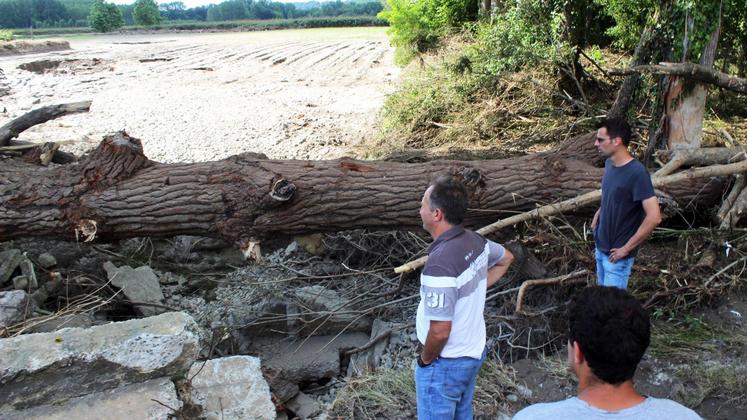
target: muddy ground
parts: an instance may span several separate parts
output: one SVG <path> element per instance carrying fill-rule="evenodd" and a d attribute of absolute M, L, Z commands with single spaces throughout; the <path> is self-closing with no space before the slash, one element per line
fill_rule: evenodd
<path fill-rule="evenodd" d="M 336 28 L 240 33 L 119 35 L 69 37 L 71 50 L 37 54 L 0 57 L 0 67 L 8 93 L 0 98 L 0 121 L 14 118 L 37 107 L 56 103 L 93 100 L 90 113 L 70 116 L 35 127 L 23 133 L 18 139 L 37 142 L 70 140 L 79 142 L 62 148 L 79 154 L 94 147 L 105 133 L 123 129 L 133 136 L 143 140 L 146 156 L 162 162 L 187 162 L 215 160 L 243 152 L 260 152 L 271 158 L 319 159 L 352 155 L 356 144 L 375 133 L 376 117 L 386 95 L 396 87 L 400 70 L 393 64 L 393 53 L 385 34 L 385 28 Z"/>

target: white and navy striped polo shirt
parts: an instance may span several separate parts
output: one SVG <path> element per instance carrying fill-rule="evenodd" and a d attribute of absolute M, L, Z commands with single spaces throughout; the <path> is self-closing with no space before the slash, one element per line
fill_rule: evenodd
<path fill-rule="evenodd" d="M 431 320 L 452 321 L 450 336 L 440 355 L 447 358 L 468 357 L 480 359 L 486 343 L 486 331 L 484 317 L 484 312 L 487 284 L 487 270 L 495 265 L 505 254 L 504 247 L 476 233 L 456 226 L 441 234 L 428 248 L 428 259 L 421 273 L 420 301 L 417 312 L 416 325 L 418 340 L 425 344 Z"/>

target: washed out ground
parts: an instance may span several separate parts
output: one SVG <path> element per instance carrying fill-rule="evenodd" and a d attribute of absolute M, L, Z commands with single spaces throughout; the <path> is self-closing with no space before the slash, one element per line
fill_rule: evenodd
<path fill-rule="evenodd" d="M 0 116 L 5 120 L 44 104 L 93 99 L 92 112 L 67 117 L 36 127 L 20 136 L 27 141 L 73 140 L 65 148 L 78 154 L 93 148 L 104 134 L 121 128 L 144 141 L 146 156 L 164 162 L 208 161 L 243 152 L 262 152 L 273 158 L 330 158 L 356 153 L 356 147 L 375 133 L 377 114 L 386 94 L 395 89 L 399 70 L 392 63 L 392 53 L 382 29 L 338 29 L 257 33 L 128 35 L 70 38 L 73 50 L 0 58 L 8 94 L 2 97 Z M 391 268 L 421 253 L 429 240 L 422 232 L 346 232 L 323 236 L 275 239 L 263 245 L 265 264 L 248 263 L 233 245 L 208 238 L 180 237 L 164 239 L 144 238 L 99 245 L 27 239 L 0 244 L 0 251 L 14 249 L 24 251 L 42 274 L 59 273 L 64 285 L 43 302 L 42 310 L 75 312 L 76 298 L 97 292 L 105 303 L 86 314 L 84 325 L 142 316 L 142 309 L 115 291 L 103 264 L 152 267 L 164 296 L 149 309 L 188 311 L 214 338 L 206 352 L 214 356 L 263 353 L 257 335 L 270 336 L 275 350 L 287 342 L 299 346 L 312 334 L 323 333 L 324 341 L 307 353 L 289 352 L 290 357 L 307 357 L 314 363 L 330 352 L 337 352 L 337 369 L 313 379 L 299 372 L 295 385 L 312 400 L 278 405 L 280 411 L 292 415 L 305 411 L 311 418 L 413 418 L 415 410 L 412 364 L 419 347 L 412 326 L 417 300 L 417 277 L 392 275 Z M 738 264 L 728 271 L 730 289 L 651 301 L 650 308 L 655 325 L 652 343 L 635 380 L 645 394 L 679 400 L 708 419 L 747 418 L 747 343 L 745 277 Z M 475 401 L 476 413 L 483 418 L 502 418 L 531 403 L 558 400 L 575 394 L 575 383 L 565 364 L 564 306 L 581 284 L 539 288 L 526 294 L 530 315 L 514 314 L 516 292 L 507 292 L 529 277 L 517 266 L 497 288 L 487 308 L 490 357 L 481 374 Z M 720 239 L 685 229 L 678 239 L 662 234 L 644 246 L 630 286 L 644 302 L 657 290 L 673 291 L 672 284 L 702 281 L 747 253 L 744 233 Z M 590 239 L 581 234 L 585 218 L 573 220 L 552 219 L 504 233 L 495 240 L 519 242 L 552 274 L 593 267 Z M 349 368 L 350 356 L 339 357 L 383 331 L 389 331 L 375 358 L 376 371 L 361 375 Z M 357 334 L 346 347 L 328 346 L 339 332 Z M 57 264 L 42 269 L 41 254 L 54 255 Z M 63 327 L 77 319 L 62 317 Z M 555 246 L 563 238 L 574 245 Z M 723 243 L 734 244 L 729 256 Z"/>
<path fill-rule="evenodd" d="M 62 148 L 79 154 L 96 146 L 104 134 L 123 129 L 133 136 L 143 140 L 146 155 L 153 160 L 165 162 L 210 161 L 243 152 L 265 153 L 269 158 L 302 159 L 334 158 L 353 154 L 352 148 L 375 131 L 376 117 L 386 95 L 396 87 L 399 70 L 393 63 L 392 52 L 383 28 L 336 28 L 238 33 L 78 36 L 68 38 L 71 50 L 26 55 L 0 56 L 0 65 L 5 77 L 0 83 L 10 91 L 0 99 L 0 118 L 7 120 L 44 105 L 87 100 L 93 101 L 90 112 L 46 123 L 24 132 L 18 139 L 30 141 L 73 141 Z"/>

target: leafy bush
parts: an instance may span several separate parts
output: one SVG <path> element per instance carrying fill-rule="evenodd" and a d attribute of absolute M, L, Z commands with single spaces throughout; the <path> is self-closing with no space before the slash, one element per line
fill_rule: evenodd
<path fill-rule="evenodd" d="M 476 19 L 477 15 L 477 2 L 464 0 L 387 0 L 385 9 L 377 16 L 389 22 L 390 28 L 389 33 L 392 44 L 397 48 L 395 60 L 400 64 L 407 64 L 417 53 L 421 53 L 433 48 L 444 35 L 459 30 L 465 22 Z"/>
<path fill-rule="evenodd" d="M 533 66 L 545 63 L 551 64 L 558 61 L 567 49 L 561 38 L 561 30 L 563 22 L 562 16 L 558 13 L 552 13 L 543 17 L 541 21 L 537 21 L 533 14 L 527 10 L 517 7 L 495 16 L 493 23 L 479 23 L 474 26 L 475 42 L 466 52 L 476 73 L 491 77 L 496 76 L 508 71 L 517 71 L 527 66 Z"/>
<path fill-rule="evenodd" d="M 133 16 L 134 20 L 137 25 L 148 26 L 156 25 L 162 21 L 157 3 L 153 0 L 136 0 L 133 11 Z"/>
<path fill-rule="evenodd" d="M 88 17 L 91 28 L 98 32 L 108 32 L 122 27 L 124 23 L 121 11 L 115 4 L 110 3 L 106 3 L 102 0 L 97 0 L 92 6 Z"/>
<path fill-rule="evenodd" d="M 11 41 L 13 38 L 13 32 L 10 30 L 0 29 L 0 41 L 4 42 Z"/>

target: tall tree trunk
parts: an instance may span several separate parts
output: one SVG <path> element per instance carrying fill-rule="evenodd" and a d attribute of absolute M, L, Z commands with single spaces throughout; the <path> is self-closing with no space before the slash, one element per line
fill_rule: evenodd
<path fill-rule="evenodd" d="M 607 114 L 607 118 L 613 118 L 624 119 L 628 111 L 633 100 L 640 81 L 640 74 L 631 74 L 626 77 L 618 91 L 615 101 Z M 646 26 L 643 31 L 631 61 L 631 67 L 648 63 L 653 53 L 655 40 L 655 31 L 651 26 Z"/>
<path fill-rule="evenodd" d="M 603 170 L 564 152 L 544 153 L 509 159 L 471 162 L 441 161 L 411 164 L 343 159 L 326 161 L 263 160 L 252 154 L 237 155 L 220 161 L 188 164 L 162 164 L 148 160 L 143 154 L 140 141 L 121 133 L 105 138 L 96 150 L 75 164 L 42 168 L 16 159 L 6 159 L 0 167 L 0 241 L 26 236 L 49 236 L 105 240 L 141 236 L 169 236 L 184 234 L 221 237 L 233 241 L 258 239 L 277 234 L 295 234 L 363 228 L 374 229 L 418 229 L 421 224 L 418 214 L 419 202 L 427 183 L 439 174 L 450 173 L 462 179 L 469 188 L 471 210 L 466 221 L 471 225 L 488 223 L 507 215 L 598 189 Z M 682 208 L 694 203 L 711 207 L 721 196 L 722 184 L 690 180 L 667 188 L 665 193 L 676 199 Z"/>
<path fill-rule="evenodd" d="M 691 79 L 679 76 L 670 77 L 668 92 L 665 100 L 665 104 L 668 134 L 667 139 L 667 145 L 670 150 L 700 148 L 702 137 L 702 127 L 707 95 L 707 85 Z M 715 30 L 711 34 L 708 44 L 701 55 L 700 64 L 709 68 L 713 68 L 721 26 L 721 5 Z"/>

